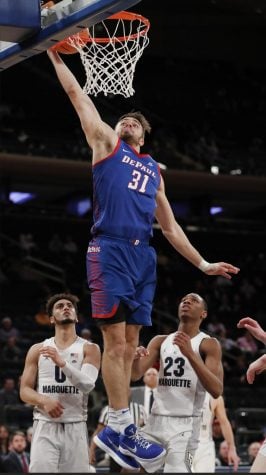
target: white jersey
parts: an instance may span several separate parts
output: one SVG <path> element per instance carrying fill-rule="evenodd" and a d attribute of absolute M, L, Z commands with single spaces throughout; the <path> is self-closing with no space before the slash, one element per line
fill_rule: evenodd
<path fill-rule="evenodd" d="M 207 391 L 204 399 L 202 417 L 201 416 L 200 432 L 199 439 L 200 443 L 209 441 L 213 440 L 212 431 L 212 427 L 214 416 L 214 415 L 211 408 L 211 396 Z"/>
<path fill-rule="evenodd" d="M 205 390 L 198 378 L 188 359 L 183 355 L 178 346 L 173 344 L 173 338 L 176 333 L 171 333 L 164 341 L 161 346 L 160 353 L 160 360 L 159 381 L 156 395 L 152 409 L 152 414 L 160 415 L 186 417 L 194 416 L 201 416 L 203 402 L 205 395 Z M 210 336 L 202 332 L 191 339 L 191 344 L 194 352 L 200 355 L 199 350 L 201 341 L 205 338 L 210 338 Z"/>
<path fill-rule="evenodd" d="M 50 358 L 40 355 L 38 363 L 38 371 L 37 392 L 55 399 L 59 400 L 64 408 L 63 415 L 57 418 L 52 418 L 38 407 L 34 407 L 34 419 L 37 420 L 49 421 L 61 423 L 86 421 L 87 417 L 88 395 L 83 394 L 79 389 L 75 387 L 65 375 L 60 367 L 55 364 Z M 84 344 L 89 344 L 87 340 L 77 337 L 74 343 L 67 348 L 63 350 L 57 348 L 53 337 L 43 342 L 43 346 L 50 346 L 56 348 L 60 356 L 71 365 L 80 371 L 84 357 Z"/>

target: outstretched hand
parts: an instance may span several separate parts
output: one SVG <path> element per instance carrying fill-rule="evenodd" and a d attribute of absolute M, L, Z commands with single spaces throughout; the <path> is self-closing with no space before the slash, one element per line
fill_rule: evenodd
<path fill-rule="evenodd" d="M 249 317 L 245 317 L 241 319 L 240 320 L 237 325 L 238 328 L 244 328 L 250 332 L 255 338 L 264 343 L 266 343 L 266 332 L 265 332 L 257 321 Z"/>
<path fill-rule="evenodd" d="M 253 383 L 255 379 L 256 375 L 260 374 L 264 371 L 266 370 L 266 355 L 262 355 L 262 356 L 249 365 L 246 375 L 247 376 L 247 380 L 249 384 L 253 384 Z"/>
<path fill-rule="evenodd" d="M 230 280 L 232 278 L 231 274 L 235 275 L 239 273 L 240 269 L 228 263 L 223 262 L 220 262 L 216 263 L 208 263 L 204 269 L 201 269 L 208 275 L 220 275 Z"/>

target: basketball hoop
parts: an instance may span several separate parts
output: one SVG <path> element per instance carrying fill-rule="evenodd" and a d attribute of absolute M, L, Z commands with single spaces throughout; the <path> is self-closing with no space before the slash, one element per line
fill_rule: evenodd
<path fill-rule="evenodd" d="M 134 94 L 133 81 L 136 65 L 149 41 L 147 34 L 150 26 L 150 21 L 141 15 L 126 11 L 122 11 L 113 15 L 97 24 L 85 30 L 62 41 L 52 48 L 66 54 L 75 52 L 79 53 L 86 72 L 86 83 L 83 89 L 86 94 L 96 96 L 102 91 L 104 95 L 113 94 L 120 94 L 127 98 Z"/>

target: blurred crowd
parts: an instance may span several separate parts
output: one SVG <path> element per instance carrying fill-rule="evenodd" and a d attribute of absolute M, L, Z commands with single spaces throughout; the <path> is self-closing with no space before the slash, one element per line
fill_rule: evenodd
<path fill-rule="evenodd" d="M 146 65 L 155 79 L 152 84 L 143 73 L 134 108 L 142 110 L 142 98 L 146 105 L 143 111 L 153 124 L 154 131 L 146 146 L 147 151 L 169 168 L 208 171 L 213 167 L 225 174 L 266 175 L 266 143 L 265 132 L 266 110 L 266 70 L 254 70 L 223 62 L 202 62 L 162 59 L 161 69 L 151 58 L 147 58 Z M 85 275 L 85 256 L 89 230 L 75 226 L 62 228 L 56 223 L 39 222 L 36 226 L 28 226 L 24 223 L 6 230 L 0 241 L 0 369 L 0 465 L 1 471 L 27 472 L 32 431 L 32 408 L 24 404 L 19 398 L 19 384 L 26 353 L 29 347 L 51 335 L 49 319 L 44 310 L 44 302 L 51 293 L 68 290 L 80 297 L 77 333 L 88 340 L 102 345 L 100 332 L 91 320 L 90 300 Z M 177 307 L 180 297 L 188 292 L 197 292 L 207 300 L 209 309 L 207 318 L 201 328 L 221 341 L 225 379 L 225 403 L 234 431 L 239 455 L 243 464 L 252 462 L 266 434 L 266 418 L 259 412 L 254 412 L 253 418 L 248 411 L 265 409 L 264 387 L 265 375 L 258 377 L 253 391 L 247 383 L 245 374 L 249 363 L 265 351 L 264 347 L 247 332 L 237 329 L 236 324 L 241 317 L 250 316 L 262 323 L 265 319 L 266 295 L 264 290 L 266 275 L 266 255 L 260 246 L 243 246 L 242 241 L 234 252 L 227 249 L 221 257 L 241 268 L 240 274 L 229 281 L 219 277 L 210 279 L 171 251 L 155 229 L 154 243 L 158 252 L 158 282 L 153 311 L 153 327 L 141 331 L 141 344 L 146 345 L 154 334 L 173 332 L 177 325 Z M 0 108 L 0 152 L 83 160 L 90 160 L 90 151 L 78 126 L 70 128 L 66 119 L 65 126 L 57 127 L 59 108 L 49 119 L 32 105 L 27 110 L 24 104 L 1 103 Z M 90 436 L 97 426 L 100 412 L 107 402 L 101 377 L 94 391 L 90 394 L 88 428 Z M 218 423 L 214 420 L 213 431 L 217 454 L 217 465 L 228 466 L 227 448 Z M 204 246 L 208 251 L 208 260 L 217 258 L 215 243 L 204 237 Z M 113 99 L 113 107 L 106 109 L 102 99 L 101 111 L 108 114 L 110 122 L 117 120 L 117 109 Z M 21 465 L 14 467 L 14 452 Z M 168 87 L 158 87 L 166 77 Z"/>
<path fill-rule="evenodd" d="M 49 319 L 44 310 L 44 302 L 49 294 L 67 289 L 80 297 L 79 312 L 78 334 L 89 340 L 102 345 L 100 333 L 91 320 L 90 301 L 85 276 L 85 257 L 87 236 L 80 237 L 80 233 L 69 234 L 58 231 L 49 234 L 44 225 L 37 229 L 25 229 L 17 236 L 11 234 L 1 239 L 0 255 L 1 271 L 0 358 L 1 375 L 0 388 L 0 433 L 11 433 L 8 444 L 3 442 L 7 452 L 14 449 L 12 439 L 14 433 L 24 431 L 19 437 L 23 447 L 27 443 L 26 434 L 32 424 L 32 408 L 22 403 L 19 397 L 19 383 L 26 353 L 29 347 L 51 335 Z M 158 282 L 153 313 L 153 327 L 141 331 L 141 344 L 146 345 L 154 334 L 174 332 L 177 325 L 177 308 L 180 297 L 187 291 L 197 292 L 207 300 L 209 308 L 208 317 L 203 324 L 203 329 L 212 335 L 216 336 L 222 345 L 225 376 L 225 404 L 233 426 L 240 456 L 243 463 L 248 463 L 251 444 L 255 443 L 260 444 L 266 433 L 266 419 L 260 416 L 257 425 L 253 416 L 253 428 L 239 412 L 240 407 L 261 409 L 264 405 L 264 395 L 265 376 L 261 375 L 256 382 L 253 392 L 247 383 L 245 374 L 248 364 L 265 351 L 264 347 L 247 332 L 237 329 L 236 324 L 241 317 L 249 315 L 263 322 L 265 310 L 266 296 L 263 290 L 266 276 L 266 256 L 258 250 L 231 255 L 228 250 L 225 257 L 241 267 L 241 273 L 230 281 L 219 277 L 210 279 L 184 261 L 164 245 L 159 233 L 155 232 L 154 240 L 158 251 Z M 88 428 L 90 435 L 96 427 L 100 411 L 106 403 L 106 396 L 101 378 L 99 378 L 95 390 L 91 393 Z M 227 451 L 223 444 L 223 438 L 218 424 L 214 422 L 213 428 L 217 451 L 217 457 L 223 466 L 223 453 Z M 54 267 L 62 269 L 61 279 L 54 279 Z"/>
<path fill-rule="evenodd" d="M 227 62 L 181 60 L 164 58 L 160 70 L 152 58 L 148 57 L 135 79 L 137 93 L 132 102 L 127 104 L 128 108 L 141 109 L 153 125 L 153 133 L 146 146 L 147 151 L 169 168 L 206 171 L 211 173 L 211 167 L 216 167 L 219 173 L 253 175 L 266 175 L 266 167 L 264 158 L 266 149 L 265 136 L 266 104 L 266 71 L 262 69 L 254 69 Z M 38 105 L 21 103 L 16 105 L 3 102 L 0 107 L 0 151 L 5 152 L 81 160 L 88 160 L 92 156 L 78 124 L 69 123 L 66 110 L 64 123 L 57 127 L 61 120 L 61 108 L 54 109 L 52 117 L 44 103 L 41 116 Z M 117 120 L 117 114 L 122 113 L 120 99 L 112 97 L 110 102 L 99 98 L 99 107 L 104 119 L 112 124 Z M 155 79 L 151 82 L 147 79 L 152 74 Z M 144 67 L 149 69 L 149 75 L 145 75 L 145 71 Z"/>

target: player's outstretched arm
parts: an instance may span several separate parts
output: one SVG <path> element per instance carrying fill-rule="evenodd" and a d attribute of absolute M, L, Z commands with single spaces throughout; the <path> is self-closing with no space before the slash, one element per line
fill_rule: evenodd
<path fill-rule="evenodd" d="M 252 363 L 249 366 L 246 374 L 248 383 L 251 384 L 254 382 L 256 375 L 260 374 L 264 371 L 266 370 L 266 354 L 264 355 L 263 355 Z"/>
<path fill-rule="evenodd" d="M 266 332 L 265 332 L 257 321 L 249 317 L 245 317 L 241 319 L 240 319 L 237 325 L 238 328 L 244 328 L 250 332 L 254 337 L 265 344 L 266 344 Z"/>
<path fill-rule="evenodd" d="M 220 275 L 228 279 L 231 279 L 231 274 L 237 274 L 240 269 L 229 263 L 222 262 L 210 263 L 204 260 L 197 250 L 193 246 L 180 226 L 176 221 L 169 202 L 165 194 L 165 190 L 163 180 L 161 182 L 157 195 L 157 200 L 156 218 L 160 225 L 164 235 L 171 244 L 178 252 L 195 266 L 208 275 Z"/>
<path fill-rule="evenodd" d="M 70 99 L 78 115 L 88 143 L 93 150 L 93 160 L 96 161 L 103 158 L 115 148 L 117 141 L 117 135 L 113 129 L 107 124 L 103 122 L 93 102 L 83 91 L 77 80 L 57 52 L 49 49 L 47 53 L 55 69 L 58 79 L 66 93 Z"/>

